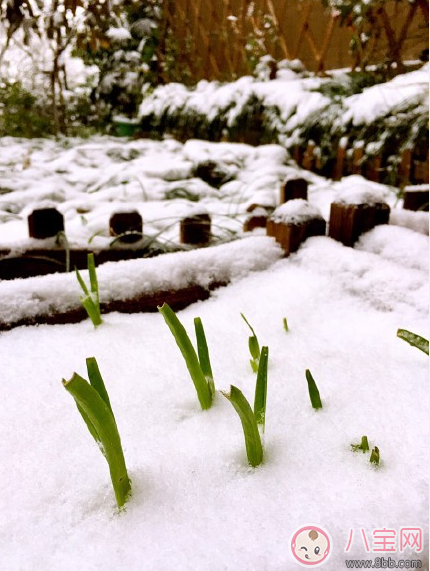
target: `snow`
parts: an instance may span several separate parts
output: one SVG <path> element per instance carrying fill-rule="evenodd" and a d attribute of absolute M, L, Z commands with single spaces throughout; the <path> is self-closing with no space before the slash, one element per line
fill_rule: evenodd
<path fill-rule="evenodd" d="M 301 224 L 313 219 L 322 219 L 322 215 L 317 208 L 311 205 L 308 201 L 301 199 L 293 199 L 277 207 L 271 216 L 271 219 L 277 222 L 282 222 L 286 224 L 296 223 L 297 224 Z"/>
<path fill-rule="evenodd" d="M 238 312 L 244 311 L 262 342 L 270 347 L 270 358 L 264 465 L 254 470 L 247 467 L 240 424 L 230 404 L 218 394 L 212 410 L 201 412 L 183 361 L 162 317 L 157 314 L 126 315 L 110 314 L 96 331 L 88 321 L 77 325 L 23 327 L 0 335 L 4 381 L 1 385 L 2 431 L 1 456 L 9 467 L 0 474 L 2 488 L 9 490 L 2 498 L 2 558 L 10 571 L 93 569 L 168 570 L 178 569 L 215 571 L 260 568 L 270 571 L 295 568 L 287 542 L 296 529 L 313 521 L 329 530 L 334 543 L 329 569 L 342 569 L 350 527 L 355 529 L 355 540 L 347 558 L 365 558 L 358 531 L 363 527 L 371 540 L 373 529 L 406 525 L 421 526 L 427 535 L 428 501 L 428 357 L 395 337 L 399 325 L 425 335 L 427 327 L 426 291 L 410 287 L 419 279 L 425 284 L 428 274 L 419 266 L 411 274 L 402 260 L 385 260 L 377 253 L 346 248 L 326 237 L 310 239 L 298 253 L 273 265 L 265 272 L 252 274 L 178 314 L 190 331 L 194 316 L 202 317 L 208 340 L 217 389 L 227 389 L 234 382 L 251 401 L 255 379 L 248 364 L 247 330 Z M 96 355 L 114 409 L 134 490 L 124 512 L 117 514 L 106 464 L 60 381 L 76 371 L 85 376 L 85 357 Z M 359 441 L 364 433 L 381 451 L 382 465 L 373 469 L 366 455 L 351 452 L 350 445 Z M 317 413 L 310 407 L 304 372 L 309 367 L 319 387 L 324 408 Z M 428 565 L 427 555 L 408 552 L 389 555 L 394 559 L 413 556 Z M 378 242 L 392 243 L 399 235 L 377 237 Z M 282 317 L 288 317 L 290 332 L 283 331 Z M 373 230 L 366 239 L 372 244 Z"/>
<path fill-rule="evenodd" d="M 202 412 L 182 357 L 161 315 L 109 313 L 96 331 L 88 319 L 80 324 L 27 326 L 0 333 L 2 380 L 0 384 L 0 455 L 5 469 L 0 472 L 2 495 L 0 515 L 1 561 L 7 571 L 177 570 L 195 571 L 296 570 L 288 542 L 296 530 L 312 522 L 328 530 L 334 543 L 327 570 L 343 569 L 345 559 L 375 557 L 365 553 L 360 537 L 362 527 L 372 541 L 372 531 L 379 528 L 422 527 L 425 539 L 424 552 L 389 553 L 391 559 L 418 558 L 428 570 L 428 357 L 396 337 L 398 327 L 428 337 L 428 213 L 401 211 L 396 189 L 353 176 L 334 182 L 296 168 L 282 147 L 166 141 L 125 141 L 104 137 L 89 140 L 0 140 L 0 247 L 26 248 L 38 242 L 27 238 L 27 213 L 43 204 L 55 205 L 64 215 L 69 243 L 86 246 L 94 232 L 102 232 L 90 242 L 98 248 L 108 247 L 107 223 L 110 213 L 125 208 L 142 213 L 145 233 L 177 242 L 179 218 L 203 208 L 212 215 L 212 224 L 235 230 L 235 241 L 163 256 L 101 265 L 97 269 L 101 302 L 197 283 L 205 287 L 213 281 L 230 281 L 229 286 L 213 291 L 210 298 L 177 313 L 190 333 L 197 315 L 204 323 L 217 390 L 228 390 L 231 383 L 239 387 L 252 404 L 255 379 L 249 364 L 248 330 L 239 314 L 243 311 L 255 330 L 261 345 L 270 346 L 264 464 L 253 470 L 247 464 L 241 425 L 230 403 L 218 392 L 211 410 Z M 381 195 L 391 206 L 390 225 L 380 226 L 363 235 L 353 249 L 324 236 L 309 238 L 296 253 L 284 259 L 278 245 L 259 228 L 247 236 L 240 230 L 249 205 L 278 206 L 280 185 L 293 173 L 309 180 L 309 202 L 295 201 L 280 208 L 300 214 L 317 208 L 327 220 L 331 202 L 342 195 Z M 124 511 L 117 512 L 106 463 L 61 382 L 75 371 L 85 377 L 85 358 L 95 355 L 110 395 L 134 491 Z M 0 282 L 0 322 L 79 307 L 80 290 L 74 274 L 54 274 L 49 276 Z M 195 176 L 195 167 L 209 159 L 221 164 L 235 178 L 216 189 Z M 364 434 L 380 450 L 381 464 L 378 469 L 370 465 L 368 455 L 350 451 Z M 310 404 L 304 370 L 310 369 L 320 390 L 324 409 L 315 413 Z M 167 193 L 185 189 L 194 199 L 166 198 Z M 351 552 L 345 554 L 350 528 L 356 530 Z M 283 329 L 283 317 L 288 318 L 289 332 Z"/>

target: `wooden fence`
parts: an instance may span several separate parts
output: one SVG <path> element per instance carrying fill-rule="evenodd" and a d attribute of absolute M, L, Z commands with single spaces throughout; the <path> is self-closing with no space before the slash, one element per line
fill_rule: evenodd
<path fill-rule="evenodd" d="M 344 176 L 352 174 L 359 174 L 364 176 L 368 179 L 377 182 L 385 182 L 403 188 L 408 185 L 413 184 L 429 184 L 429 155 L 428 148 L 405 149 L 399 157 L 399 161 L 395 164 L 388 164 L 380 154 L 370 158 L 364 155 L 364 149 L 361 145 L 348 150 L 345 146 L 338 146 L 335 162 L 331 163 L 329 171 L 321 165 L 315 143 L 309 142 L 306 150 L 296 145 L 292 150 L 292 155 L 297 164 L 306 169 L 329 176 L 335 180 L 339 180 Z"/>
<path fill-rule="evenodd" d="M 165 81 L 175 79 L 175 75 L 188 73 L 190 83 L 205 79 L 228 80 L 251 72 L 259 55 L 270 54 L 275 60 L 299 58 L 308 69 L 319 73 L 336 68 L 352 68 L 389 61 L 402 65 L 402 61 L 418 59 L 422 51 L 428 48 L 428 0 L 403 1 L 385 0 L 372 14 L 371 27 L 357 29 L 354 25 L 342 22 L 339 15 L 324 8 L 319 0 L 166 0 L 165 6 L 164 24 L 161 28 L 162 47 L 168 47 L 175 57 L 165 62 Z M 351 40 L 362 38 L 367 33 L 369 37 L 365 44 L 359 41 L 353 54 L 350 49 Z"/>

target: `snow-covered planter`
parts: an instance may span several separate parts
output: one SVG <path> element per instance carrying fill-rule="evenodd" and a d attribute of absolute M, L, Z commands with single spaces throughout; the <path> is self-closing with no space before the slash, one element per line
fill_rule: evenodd
<path fill-rule="evenodd" d="M 274 236 L 285 252 L 285 256 L 297 251 L 301 243 L 311 236 L 325 235 L 326 229 L 326 222 L 317 208 L 304 199 L 293 199 L 283 204 L 276 209 L 268 220 L 266 229 L 267 235 Z"/>
<path fill-rule="evenodd" d="M 358 239 L 360 235 L 380 224 L 388 224 L 390 215 L 390 207 L 384 200 L 384 195 L 378 191 L 364 187 L 357 186 L 352 189 L 348 189 L 340 193 L 337 201 L 332 203 L 330 212 L 329 229 L 328 233 L 330 237 L 341 242 L 347 246 L 352 246 Z"/>

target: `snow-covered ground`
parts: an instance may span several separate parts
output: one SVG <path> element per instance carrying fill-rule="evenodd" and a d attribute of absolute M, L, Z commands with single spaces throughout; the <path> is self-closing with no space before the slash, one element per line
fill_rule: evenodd
<path fill-rule="evenodd" d="M 8 571 L 129 570 L 287 571 L 299 569 L 290 551 L 291 536 L 301 527 L 311 524 L 325 528 L 332 537 L 332 555 L 323 568 L 334 571 L 345 568 L 344 559 L 372 559 L 382 555 L 396 559 L 421 559 L 423 569 L 428 569 L 428 357 L 395 336 L 399 326 L 428 338 L 428 213 L 402 213 L 394 189 L 349 176 L 337 183 L 300 171 L 310 182 L 309 201 L 327 219 L 331 200 L 357 188 L 381 192 L 393 208 L 394 225 L 381 226 L 362 236 L 355 248 L 347 248 L 326 237 L 310 238 L 297 253 L 283 260 L 273 240 L 258 234 L 246 239 L 240 229 L 247 205 L 255 202 L 276 205 L 281 181 L 298 170 L 279 146 L 251 148 L 246 145 L 136 141 L 128 142 L 104 138 L 86 141 L 19 141 L 0 138 L 0 246 L 28 246 L 26 215 L 40 204 L 56 205 L 65 216 L 67 237 L 72 245 L 92 243 L 101 248 L 110 243 L 106 225 L 111 211 L 132 206 L 143 214 L 144 230 L 154 234 L 165 228 L 164 239 L 178 241 L 178 218 L 203 206 L 221 228 L 234 228 L 242 241 L 206 249 L 99 267 L 101 296 L 110 295 L 121 282 L 133 286 L 133 278 L 156 286 L 158 278 L 171 283 L 186 279 L 190 266 L 195 274 L 205 276 L 205 264 L 213 263 L 212 273 L 230 271 L 231 284 L 178 314 L 190 332 L 194 316 L 200 316 L 205 326 L 217 390 L 236 384 L 252 403 L 255 379 L 249 364 L 248 330 L 239 314 L 243 311 L 253 326 L 262 345 L 269 345 L 269 370 L 264 464 L 254 470 L 247 466 L 242 429 L 233 408 L 218 392 L 212 409 L 203 413 L 179 351 L 160 314 L 108 314 L 96 331 L 89 321 L 73 325 L 22 327 L 0 334 L 0 455 L 1 459 L 0 568 Z M 75 371 L 85 376 L 85 357 L 96 356 L 108 388 L 134 490 L 124 512 L 117 512 L 106 464 L 61 382 Z M 25 311 L 23 298 L 34 309 L 49 289 L 52 300 L 79 298 L 79 287 L 72 274 L 0 282 L 1 313 Z M 362 529 L 372 550 L 377 529 L 395 530 L 397 540 L 403 527 L 423 528 L 424 547 L 421 553 L 409 548 L 404 552 L 365 553 Z M 217 160 L 233 178 L 216 190 L 193 175 L 193 168 L 206 159 Z M 364 434 L 381 452 L 381 466 L 370 465 L 368 455 L 350 451 Z M 318 384 L 324 408 L 316 413 L 310 405 L 305 376 L 308 367 Z M 184 187 L 199 200 L 166 199 L 167 191 Z M 352 529 L 355 535 L 349 552 L 345 552 Z M 283 317 L 287 317 L 290 331 L 283 329 Z M 164 217 L 175 223 L 166 230 Z"/>

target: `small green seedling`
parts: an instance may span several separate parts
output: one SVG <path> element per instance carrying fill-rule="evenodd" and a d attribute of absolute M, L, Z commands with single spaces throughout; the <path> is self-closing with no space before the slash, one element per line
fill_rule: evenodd
<path fill-rule="evenodd" d="M 375 446 L 372 450 L 371 453 L 369 461 L 376 466 L 379 466 L 380 462 L 380 457 L 379 448 Z"/>
<path fill-rule="evenodd" d="M 215 390 L 207 343 L 202 323 L 199 317 L 194 320 L 198 351 L 198 357 L 185 329 L 174 312 L 166 302 L 161 306 L 157 306 L 159 310 L 172 333 L 179 348 L 185 360 L 189 372 L 194 384 L 202 410 L 208 409 L 212 406 Z"/>
<path fill-rule="evenodd" d="M 287 319 L 287 318 L 284 317 L 283 320 L 283 326 L 285 331 L 288 332 L 289 330 Z"/>
<path fill-rule="evenodd" d="M 264 435 L 266 409 L 267 383 L 268 347 L 262 347 L 255 390 L 254 409 L 253 411 L 248 401 L 241 391 L 236 387 L 231 385 L 229 393 L 221 391 L 224 396 L 229 400 L 238 414 L 241 421 L 244 434 L 247 457 L 249 464 L 253 467 L 259 466 L 263 459 L 263 449 L 260 431 Z"/>
<path fill-rule="evenodd" d="M 84 294 L 80 299 L 82 305 L 86 311 L 95 328 L 99 326 L 102 322 L 100 310 L 99 295 L 98 284 L 95 267 L 94 254 L 90 253 L 87 257 L 87 262 L 90 281 L 90 287 L 91 291 L 89 291 L 77 268 L 75 268 L 77 279 L 84 293 Z"/>
<path fill-rule="evenodd" d="M 254 330 L 242 312 L 240 315 L 248 326 L 252 333 L 248 340 L 249 349 L 252 359 L 250 359 L 251 367 L 254 373 L 258 371 L 260 356 L 260 348 L 258 340 Z"/>
<path fill-rule="evenodd" d="M 129 497 L 131 490 L 131 483 L 127 473 L 121 442 L 108 394 L 101 375 L 95 358 L 90 358 L 86 360 L 89 382 L 75 372 L 69 381 L 63 380 L 64 387 L 73 397 L 78 409 L 90 432 L 108 462 L 110 474 L 118 508 L 122 507 Z"/>
<path fill-rule="evenodd" d="M 429 355 L 429 341 L 422 337 L 407 330 L 402 329 L 398 329 L 397 336 L 405 341 L 411 345 L 419 349 L 428 355 Z"/>
<path fill-rule="evenodd" d="M 319 391 L 310 370 L 307 369 L 305 373 L 308 385 L 309 394 L 312 406 L 315 410 L 322 409 L 322 403 L 320 397 Z"/>
<path fill-rule="evenodd" d="M 367 436 L 363 435 L 361 439 L 361 443 L 359 444 L 351 444 L 351 447 L 354 452 L 356 452 L 360 451 L 364 453 L 368 451 L 369 451 L 369 446 Z"/>

